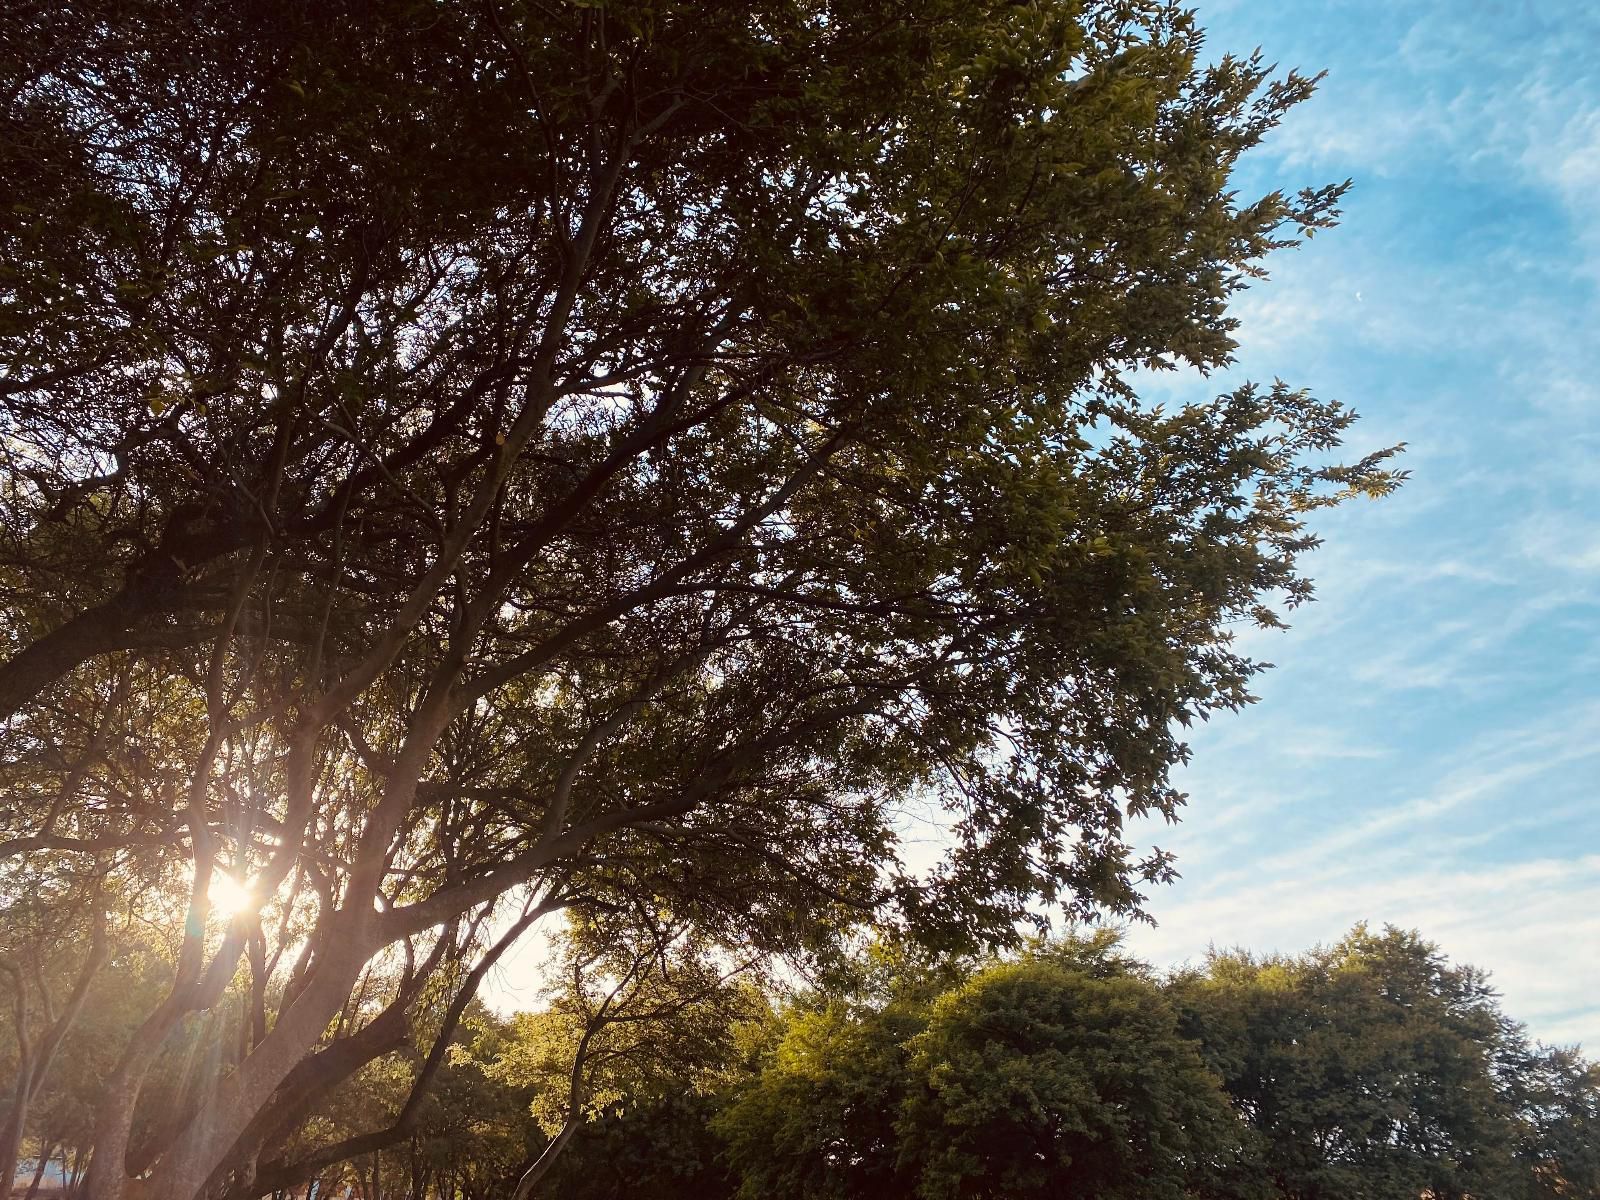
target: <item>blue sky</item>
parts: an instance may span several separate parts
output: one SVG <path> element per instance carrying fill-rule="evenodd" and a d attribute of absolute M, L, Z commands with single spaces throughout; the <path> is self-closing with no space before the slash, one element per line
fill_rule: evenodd
<path fill-rule="evenodd" d="M 1271 280 L 1243 298 L 1238 370 L 1221 382 L 1162 377 L 1149 390 L 1187 400 L 1244 380 L 1277 378 L 1350 403 L 1364 415 L 1353 443 L 1360 451 L 1404 440 L 1412 481 L 1392 499 L 1343 509 L 1318 523 L 1327 543 L 1308 563 L 1320 600 L 1294 615 L 1290 633 L 1244 633 L 1249 652 L 1279 665 L 1258 684 L 1261 704 L 1200 729 L 1183 783 L 1192 803 L 1180 827 L 1142 830 L 1143 839 L 1179 852 L 1183 880 L 1150 896 L 1159 928 L 1133 930 L 1133 945 L 1162 964 L 1200 957 L 1209 943 L 1291 951 L 1334 939 L 1359 919 L 1417 927 L 1455 958 L 1490 969 L 1510 1011 L 1540 1037 L 1600 1049 L 1600 9 L 1580 0 L 1198 0 L 1212 54 L 1261 46 L 1271 61 L 1329 73 L 1322 87 L 1243 168 L 1242 192 L 1355 178 L 1341 228 L 1274 260 Z"/>

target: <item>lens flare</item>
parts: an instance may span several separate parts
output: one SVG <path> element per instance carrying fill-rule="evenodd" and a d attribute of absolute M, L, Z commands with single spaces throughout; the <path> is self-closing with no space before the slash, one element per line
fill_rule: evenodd
<path fill-rule="evenodd" d="M 213 877 L 208 892 L 213 912 L 225 920 L 253 909 L 259 903 L 252 881 L 242 880 L 225 871 L 218 871 Z"/>

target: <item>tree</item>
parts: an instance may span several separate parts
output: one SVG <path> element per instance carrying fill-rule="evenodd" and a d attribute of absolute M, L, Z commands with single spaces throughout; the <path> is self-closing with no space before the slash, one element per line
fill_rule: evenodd
<path fill-rule="evenodd" d="M 46 1152 L 57 1151 L 68 1176 L 80 1175 L 91 1154 L 93 1117 L 121 1049 L 147 1009 L 159 1001 L 168 986 L 167 963 L 146 932 L 138 930 L 120 913 L 107 916 L 106 959 L 97 971 L 78 1012 L 42 1078 L 36 1075 L 23 1132 L 35 1158 Z M 57 966 L 68 971 L 82 966 L 84 951 L 92 946 L 92 931 L 89 946 L 76 939 L 60 947 Z M 151 1106 L 157 1105 L 163 1080 L 152 1081 Z M 0 1011 L 0 1037 L 10 1038 L 12 1030 Z"/>
<path fill-rule="evenodd" d="M 1138 401 L 1132 370 L 1229 361 L 1228 301 L 1270 251 L 1333 221 L 1340 187 L 1237 202 L 1228 171 L 1314 84 L 1232 56 L 1202 68 L 1193 18 L 1160 0 L 683 3 L 370 0 L 284 6 L 77 0 L 6 9 L 1 163 L 13 195 L 0 220 L 0 702 L 5 861 L 100 859 L 171 933 L 170 986 L 123 1045 L 94 1122 L 90 1200 L 244 1189 L 307 1106 L 404 1042 L 441 977 L 466 1005 L 497 931 L 628 894 L 730 945 L 805 950 L 840 923 L 882 911 L 946 940 L 1009 936 L 1037 899 L 1131 913 L 1168 858 L 1135 860 L 1121 833 L 1127 813 L 1177 814 L 1178 725 L 1244 702 L 1255 665 L 1231 648 L 1230 625 L 1310 594 L 1296 566 L 1313 508 L 1394 485 L 1379 456 L 1328 466 L 1352 414 L 1280 385 L 1166 413 Z M 202 1012 L 231 1050 L 155 1121 L 149 1083 L 172 1036 Z M 933 873 L 903 870 L 893 854 L 896 807 L 910 797 L 946 805 L 953 848 Z"/>
<path fill-rule="evenodd" d="M 0 1181 L 8 1190 L 15 1175 L 33 1104 L 42 1093 L 64 1039 L 81 1014 L 108 952 L 105 915 L 98 892 L 91 885 L 85 894 L 81 881 L 35 878 L 31 891 L 0 904 L 0 971 L 12 995 L 11 1038 L 14 1046 L 8 1060 L 0 1058 L 10 1071 L 9 1095 L 0 1096 Z M 63 979 L 61 958 L 75 958 Z"/>
<path fill-rule="evenodd" d="M 1516 1154 L 1531 1183 L 1526 1194 L 1538 1200 L 1552 1200 L 1600 1194 L 1600 1064 L 1586 1061 L 1573 1047 L 1527 1046 L 1514 1040 L 1501 1064 L 1504 1082 L 1521 1121 Z"/>
<path fill-rule="evenodd" d="M 568 1142 L 592 1118 L 642 1102 L 711 1091 L 734 1059 L 739 1028 L 760 1020 L 763 1005 L 757 993 L 739 978 L 753 963 L 725 967 L 690 930 L 665 927 L 642 912 L 573 927 L 563 944 L 561 983 L 540 1012 L 520 1015 L 494 1069 L 507 1080 L 536 1083 L 531 1111 L 550 1141 L 541 1154 L 514 1183 L 512 1200 L 533 1196 Z"/>
<path fill-rule="evenodd" d="M 1177 1200 L 1197 1193 L 1234 1158 L 1238 1141 L 1232 1112 L 1194 1045 L 1178 1035 L 1176 1017 L 1153 982 L 1130 975 L 1095 978 L 1043 958 L 991 968 L 936 1004 L 928 1028 L 914 1043 L 910 1065 L 916 1084 L 902 1116 L 901 1155 L 920 1166 L 919 1196 L 926 1198 L 1092 1196 L 1113 1200 Z"/>
<path fill-rule="evenodd" d="M 844 1200 L 862 1195 L 894 1199 L 914 1195 L 914 1177 L 900 1160 L 896 1120 L 909 1084 L 905 1043 L 926 1025 L 926 999 L 914 993 L 895 996 L 881 1007 L 857 1007 L 838 998 L 791 1014 L 756 1077 L 737 1089 L 713 1121 L 746 1197 L 784 1197 L 796 1200 Z"/>
<path fill-rule="evenodd" d="M 567 1200 L 627 1200 L 640 1195 L 656 1200 L 734 1200 L 738 1182 L 724 1162 L 722 1142 L 713 1129 L 720 1099 L 715 1096 L 691 1092 L 612 1104 L 578 1130 L 548 1178 L 547 1194 Z"/>
<path fill-rule="evenodd" d="M 475 1009 L 410 1141 L 358 1159 L 356 1183 L 378 1176 L 415 1198 L 511 1196 L 537 1162 L 534 1194 L 601 1200 L 628 1196 L 825 1198 L 1072 1195 L 1274 1200 L 1349 1194 L 1381 1200 L 1475 1196 L 1554 1200 L 1593 1193 L 1597 1073 L 1576 1051 L 1533 1045 L 1496 1007 L 1478 971 L 1449 965 L 1415 934 L 1364 932 L 1292 960 L 1216 955 L 1209 970 L 1161 978 L 1106 931 L 979 957 L 933 954 L 898 941 L 879 941 L 844 959 L 776 1010 L 747 984 L 733 984 L 685 942 L 662 942 L 625 924 L 579 929 L 559 955 L 567 970 L 539 1010 L 504 1021 Z M 391 1064 L 350 1081 L 312 1123 L 347 1124 L 362 1106 L 400 1106 L 408 1074 Z M 558 1159 L 545 1153 L 555 1138 L 567 1147 Z"/>
<path fill-rule="evenodd" d="M 1113 1199 L 1206 1196 L 1235 1163 L 1242 1129 L 1195 1045 L 1178 1033 L 1177 1015 L 1149 973 L 1115 951 L 1115 938 L 1104 936 L 1037 947 L 1018 959 L 974 966 L 933 994 L 915 979 L 875 1006 L 835 1002 L 793 1015 L 755 1080 L 736 1090 L 716 1123 L 728 1141 L 728 1157 L 742 1177 L 743 1195 L 805 1200 L 873 1196 L 918 1198 L 1092 1196 Z"/>
<path fill-rule="evenodd" d="M 605 922 L 573 928 L 563 946 L 561 984 L 541 1010 L 516 1017 L 514 1031 L 492 1071 L 501 1077 L 534 1086 L 531 1110 L 550 1142 L 509 1193 L 517 1200 L 527 1196 L 708 1196 L 720 1191 L 731 1196 L 732 1182 L 717 1162 L 719 1147 L 709 1127 L 721 1092 L 736 1079 L 772 1015 L 748 964 L 727 964 L 688 931 L 660 927 L 641 913 L 642 920 Z"/>
<path fill-rule="evenodd" d="M 546 1140 L 528 1113 L 533 1094 L 530 1084 L 508 1080 L 496 1067 L 514 1035 L 513 1025 L 474 1002 L 462 1017 L 458 1034 L 406 1138 L 353 1160 L 346 1156 L 317 1155 L 318 1150 L 339 1139 L 368 1135 L 373 1113 L 361 1103 L 375 1103 L 388 1113 L 404 1113 L 416 1065 L 403 1059 L 375 1062 L 319 1106 L 317 1115 L 298 1132 L 305 1144 L 286 1148 L 289 1162 L 299 1163 L 314 1155 L 323 1195 L 338 1194 L 336 1179 L 354 1169 L 358 1182 L 377 1165 L 386 1194 L 398 1192 L 416 1200 L 493 1200 L 506 1194 L 507 1186 L 536 1158 Z"/>
<path fill-rule="evenodd" d="M 1310 1200 L 1360 1194 L 1381 1197 L 1514 1195 L 1523 1184 L 1515 1166 L 1519 1107 L 1500 1079 L 1521 1038 L 1499 1012 L 1484 975 L 1473 968 L 1449 965 L 1436 947 L 1413 934 L 1390 927 L 1380 936 L 1359 926 L 1341 942 L 1297 958 L 1255 958 L 1243 953 L 1213 955 L 1203 973 L 1177 981 L 1173 992 L 1185 1014 L 1185 1024 L 1257 1138 L 1257 1170 L 1279 1196 Z"/>

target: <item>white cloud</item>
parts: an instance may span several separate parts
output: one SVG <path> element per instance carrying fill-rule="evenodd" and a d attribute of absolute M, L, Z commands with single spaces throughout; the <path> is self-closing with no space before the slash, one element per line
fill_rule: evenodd
<path fill-rule="evenodd" d="M 1581 514 L 1545 512 L 1525 518 L 1520 527 L 1521 552 L 1524 556 L 1540 564 L 1552 567 L 1564 572 L 1589 573 L 1600 571 L 1600 514 L 1586 512 Z"/>
<path fill-rule="evenodd" d="M 1519 856 L 1515 848 L 1528 833 L 1582 827 L 1596 799 L 1571 781 L 1600 778 L 1600 700 L 1532 712 L 1493 734 L 1457 747 L 1455 762 L 1430 786 L 1411 791 L 1396 783 L 1375 794 L 1328 793 L 1328 780 L 1306 769 L 1273 770 L 1256 755 L 1257 775 L 1249 785 L 1235 780 L 1217 796 L 1196 787 L 1195 806 L 1176 845 L 1185 880 L 1150 897 L 1159 928 L 1133 930 L 1134 947 L 1161 964 L 1197 959 L 1211 942 L 1293 952 L 1336 937 L 1359 919 L 1418 928 L 1454 956 L 1494 971 L 1509 1012 L 1548 1040 L 1584 1040 L 1600 1046 L 1600 961 L 1589 948 L 1600 943 L 1600 854 Z M 1288 717 L 1263 720 L 1254 737 L 1267 742 Z M 1225 771 L 1225 761 L 1210 760 L 1207 772 Z M 1384 771 L 1404 765 L 1386 758 Z M 1331 730 L 1330 746 L 1346 734 Z"/>
<path fill-rule="evenodd" d="M 1162 964 L 1199 960 L 1208 945 L 1242 945 L 1258 952 L 1294 952 L 1336 939 L 1360 920 L 1417 928 L 1459 962 L 1470 962 L 1491 970 L 1507 1011 L 1547 1041 L 1600 1043 L 1600 958 L 1590 951 L 1600 940 L 1600 855 L 1545 860 L 1475 870 L 1417 865 L 1404 873 L 1353 880 L 1347 874 L 1280 876 L 1246 894 L 1233 893 L 1193 899 L 1166 912 L 1159 928 L 1136 927 L 1129 932 L 1133 948 Z"/>
<path fill-rule="evenodd" d="M 1155 838 L 1178 851 L 1186 879 L 1150 898 L 1161 928 L 1133 933 L 1139 949 L 1165 962 L 1200 955 L 1209 941 L 1294 951 L 1338 936 L 1360 918 L 1418 927 L 1452 954 L 1496 972 L 1509 1012 L 1549 1039 L 1600 1041 L 1600 861 L 1586 851 L 1600 842 L 1600 712 L 1591 683 L 1600 666 L 1595 574 L 1600 568 L 1600 252 L 1600 6 L 1459 4 L 1432 0 L 1402 6 L 1367 0 L 1309 9 L 1257 2 L 1201 5 L 1201 23 L 1218 14 L 1218 45 L 1264 44 L 1270 57 L 1331 68 L 1328 80 L 1244 166 L 1246 190 L 1355 176 L 1344 228 L 1269 263 L 1275 278 L 1241 297 L 1240 378 L 1282 378 L 1352 402 L 1364 414 L 1352 437 L 1358 447 L 1406 441 L 1413 480 L 1393 499 L 1319 517 L 1329 545 L 1306 561 L 1321 600 L 1294 614 L 1288 634 L 1241 630 L 1240 647 L 1281 667 L 1258 684 L 1262 705 L 1219 720 L 1195 738 L 1196 760 L 1180 781 L 1193 798 L 1183 826 Z"/>
<path fill-rule="evenodd" d="M 1336 735 L 1324 734 L 1306 739 L 1295 741 L 1283 749 L 1283 754 L 1292 759 L 1313 761 L 1332 760 L 1377 760 L 1389 756 L 1391 751 L 1374 746 L 1362 744 L 1353 744 L 1340 740 Z"/>

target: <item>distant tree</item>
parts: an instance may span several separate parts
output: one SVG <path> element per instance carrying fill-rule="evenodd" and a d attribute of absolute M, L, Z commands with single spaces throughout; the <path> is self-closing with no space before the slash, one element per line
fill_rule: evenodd
<path fill-rule="evenodd" d="M 308 1111 L 413 1036 L 449 1039 L 439 1012 L 466 1004 L 506 913 L 538 921 L 628 896 L 727 944 L 801 952 L 870 912 L 948 941 L 1009 937 L 1040 899 L 1128 914 L 1171 865 L 1123 838 L 1128 813 L 1177 814 L 1181 725 L 1246 700 L 1256 665 L 1231 644 L 1233 628 L 1310 595 L 1298 566 L 1312 509 L 1394 485 L 1380 455 L 1334 466 L 1351 413 L 1282 385 L 1165 411 L 1137 397 L 1138 370 L 1222 367 L 1234 351 L 1229 301 L 1271 251 L 1333 221 L 1341 187 L 1239 199 L 1229 173 L 1314 83 L 1203 45 L 1193 18 L 1168 0 L 757 0 L 753 3 L 357 0 L 279 5 L 219 0 L 22 0 L 0 17 L 0 889 L 41 861 L 103 862 L 166 939 L 167 991 L 137 1014 L 96 1107 L 88 1200 L 255 1188 Z M 896 861 L 895 817 L 906 800 L 943 806 L 953 835 L 942 865 L 916 874 Z M 190 1062 L 179 1099 L 151 1083 L 197 1024 L 219 1053 Z M 410 1143 L 410 1117 L 354 1134 L 347 1148 Z"/>
<path fill-rule="evenodd" d="M 718 1120 L 747 1195 L 816 1200 L 826 1197 L 904 1196 L 921 1198 L 1086 1196 L 1156 1200 L 1212 1193 L 1238 1157 L 1240 1126 L 1195 1046 L 1178 1033 L 1177 1018 L 1155 981 L 1101 939 L 1040 948 L 1016 961 L 987 965 L 932 998 L 910 991 L 877 1008 L 836 1003 L 794 1016 L 757 1080 L 738 1091 Z"/>
<path fill-rule="evenodd" d="M 491 1070 L 496 1076 L 533 1089 L 532 1115 L 549 1140 L 539 1155 L 507 1188 L 512 1200 L 523 1200 L 538 1192 L 569 1141 L 594 1121 L 622 1116 L 642 1106 L 668 1116 L 667 1101 L 710 1095 L 726 1084 L 739 1061 L 741 1036 L 747 1028 L 758 1028 L 769 1010 L 746 973 L 752 963 L 729 963 L 687 929 L 656 923 L 648 912 L 620 913 L 575 923 L 561 942 L 560 964 L 543 1008 L 517 1016 Z M 642 1120 L 631 1127 L 641 1132 L 651 1127 Z"/>
<path fill-rule="evenodd" d="M 730 1090 L 714 1120 L 746 1194 L 839 1198 L 862 1195 L 909 1196 L 915 1181 L 901 1170 L 896 1120 L 909 1085 L 907 1043 L 926 1027 L 929 1008 L 941 994 L 962 984 L 983 961 L 973 956 L 928 950 L 913 943 L 891 938 L 871 940 L 851 954 L 830 958 L 813 986 L 791 997 L 756 1058 Z"/>
<path fill-rule="evenodd" d="M 591 1117 L 576 1133 L 546 1179 L 543 1195 L 571 1200 L 734 1200 L 739 1180 L 724 1160 L 724 1145 L 712 1127 L 721 1102 L 718 1095 L 686 1091 L 676 1095 L 621 1098 Z"/>
<path fill-rule="evenodd" d="M 64 1041 L 81 1015 L 108 953 L 104 899 L 94 879 L 74 879 L 35 875 L 30 887 L 19 894 L 0 896 L 0 994 L 10 991 L 10 1022 L 0 1021 L 0 1033 L 9 1034 L 9 1044 L 0 1049 L 0 1079 L 9 1079 L 9 1086 L 0 1092 L 0 1185 L 8 1188 L 15 1175 L 34 1104 L 44 1092 Z"/>
<path fill-rule="evenodd" d="M 838 1000 L 790 1015 L 769 1058 L 715 1118 L 717 1131 L 727 1144 L 728 1157 L 741 1181 L 740 1196 L 795 1200 L 846 1200 L 856 1196 L 911 1197 L 915 1189 L 915 1171 L 900 1161 L 897 1121 L 910 1084 L 907 1042 L 926 1027 L 926 1001 L 898 997 L 882 1008 L 856 1007 Z"/>
<path fill-rule="evenodd" d="M 73 1019 L 44 1071 L 35 1057 L 33 1085 L 23 1124 L 23 1155 L 30 1157 L 54 1149 L 70 1175 L 80 1172 L 90 1155 L 94 1114 L 122 1046 L 136 1026 L 144 1007 L 158 1002 L 167 985 L 165 959 L 146 931 L 129 925 L 125 911 L 106 915 L 105 958 L 97 967 Z M 43 963 L 59 1021 L 76 980 L 93 959 L 93 930 L 81 924 L 94 919 L 91 911 L 78 910 L 61 941 L 50 943 Z M 0 1079 L 9 1080 L 14 1089 L 21 1081 L 21 1072 L 12 1073 L 17 1061 L 5 1052 L 15 1044 L 15 1009 L 0 1005 Z M 13 951 L 28 947 L 29 922 L 13 909 L 1 924 Z M 167 1071 L 151 1081 L 152 1101 L 160 1099 Z M 171 1049 L 180 1057 L 192 1053 L 193 1046 L 175 1037 Z M 50 905 L 58 916 L 71 916 L 71 907 Z"/>
<path fill-rule="evenodd" d="M 1537 1200 L 1567 1200 L 1571 1198 L 1600 1196 L 1600 1063 L 1588 1062 L 1573 1048 L 1514 1046 L 1501 1067 L 1521 1124 L 1516 1154 L 1529 1179 L 1527 1195 Z"/>
<path fill-rule="evenodd" d="M 1037 1198 L 1078 1195 L 1110 1200 L 1178 1200 L 1201 1192 L 1237 1155 L 1238 1133 L 1232 1112 L 1194 1045 L 1178 1034 L 1176 1016 L 1154 982 L 1131 975 L 1096 978 L 1042 957 L 988 969 L 934 1005 L 927 1030 L 912 1041 L 909 1068 L 914 1082 L 900 1118 L 900 1158 L 915 1165 L 922 1200 Z"/>
<path fill-rule="evenodd" d="M 1236 1107 L 1255 1133 L 1259 1172 L 1274 1194 L 1295 1200 L 1328 1200 L 1352 1196 L 1408 1198 L 1426 1194 L 1443 1200 L 1521 1194 L 1516 1166 L 1517 1106 L 1499 1082 L 1500 1066 L 1517 1033 L 1501 1015 L 1485 976 L 1471 967 L 1451 966 L 1434 945 L 1393 927 L 1378 935 L 1359 927 L 1340 943 L 1296 958 L 1256 958 L 1240 952 L 1213 955 L 1203 971 L 1174 982 L 1173 997 L 1185 1014 L 1184 1029 L 1197 1039 Z"/>
<path fill-rule="evenodd" d="M 1355 932 L 1337 946 L 1286 959 L 1217 954 L 1206 969 L 1164 978 L 1128 955 L 1112 933 L 1067 938 L 999 956 L 936 955 L 889 939 L 866 946 L 775 1011 L 746 984 L 727 980 L 689 945 L 668 939 L 652 951 L 618 924 L 578 929 L 561 951 L 565 980 L 536 1011 L 503 1021 L 475 1005 L 464 1015 L 454 1048 L 403 1141 L 377 1143 L 358 1129 L 406 1102 L 416 1068 L 405 1053 L 367 1066 L 312 1114 L 291 1153 L 319 1164 L 322 1183 L 437 1200 L 500 1200 L 522 1194 L 578 1200 L 732 1200 L 732 1196 L 850 1200 L 1057 1196 L 1191 1200 L 1299 1200 L 1307 1198 L 1557 1200 L 1594 1196 L 1600 1071 L 1575 1051 L 1532 1044 L 1499 1010 L 1478 971 L 1450 965 L 1415 934 Z M 360 1154 L 315 1156 L 319 1140 L 364 1137 Z"/>
<path fill-rule="evenodd" d="M 453 1198 L 452 1187 L 465 1200 L 492 1200 L 535 1159 L 546 1139 L 529 1116 L 533 1085 L 507 1079 L 496 1068 L 512 1035 L 512 1021 L 498 1017 L 478 1003 L 464 1016 L 460 1042 L 428 1094 L 428 1103 L 419 1130 L 440 1196 Z"/>

